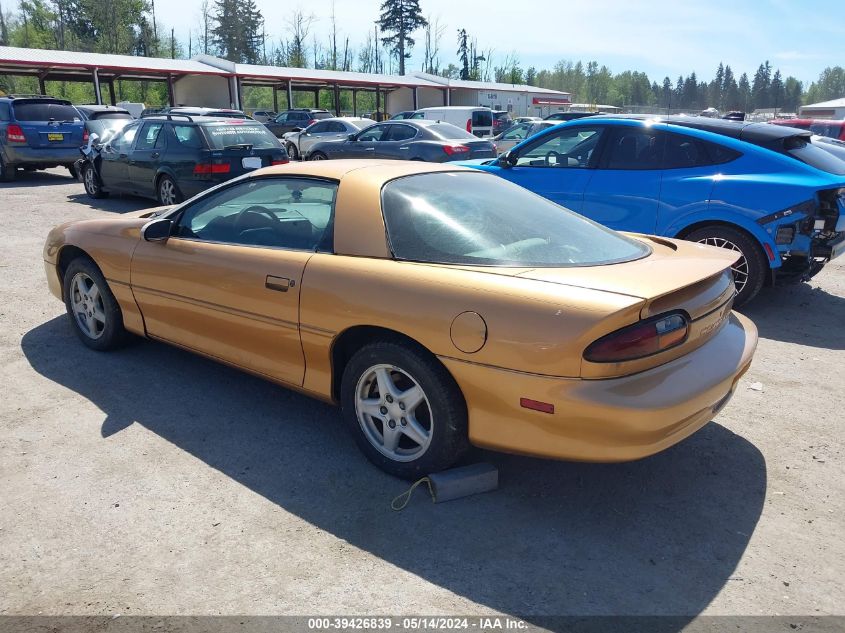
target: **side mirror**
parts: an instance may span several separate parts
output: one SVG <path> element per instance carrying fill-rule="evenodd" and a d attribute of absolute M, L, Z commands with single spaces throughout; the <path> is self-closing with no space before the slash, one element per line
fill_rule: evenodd
<path fill-rule="evenodd" d="M 356 134 L 352 133 L 354 134 L 350 134 L 347 136 L 347 140 L 352 141 L 358 140 L 356 138 Z"/>
<path fill-rule="evenodd" d="M 163 218 L 159 218 L 151 221 L 144 225 L 141 230 L 141 234 L 144 240 L 151 242 L 165 241 L 170 237 L 173 224 L 172 220 Z"/>
<path fill-rule="evenodd" d="M 516 165 L 518 160 L 518 156 L 511 151 L 506 151 L 498 157 L 497 161 L 499 166 L 503 168 L 510 168 Z"/>

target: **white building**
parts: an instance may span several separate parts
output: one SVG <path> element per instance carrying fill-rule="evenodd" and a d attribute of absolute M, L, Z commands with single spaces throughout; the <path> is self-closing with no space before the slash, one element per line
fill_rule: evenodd
<path fill-rule="evenodd" d="M 800 116 L 805 118 L 822 119 L 845 119 L 845 97 L 837 99 L 804 106 L 800 107 Z"/>

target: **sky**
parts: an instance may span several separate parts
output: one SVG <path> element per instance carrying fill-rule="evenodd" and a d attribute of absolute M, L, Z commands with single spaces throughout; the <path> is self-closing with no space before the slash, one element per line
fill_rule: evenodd
<path fill-rule="evenodd" d="M 575 0 L 419 0 L 424 13 L 445 26 L 441 47 L 441 64 L 456 63 L 457 29 L 464 28 L 477 39 L 480 50 L 493 49 L 494 65 L 514 53 L 523 67 L 550 68 L 559 60 L 595 60 L 608 66 L 614 73 L 629 70 L 645 71 L 651 79 L 660 82 L 667 74 L 673 80 L 694 70 L 700 80 L 711 80 L 720 61 L 731 65 L 737 77 L 744 71 L 751 77 L 759 64 L 767 59 L 786 76 L 792 75 L 809 85 L 826 66 L 841 65 L 845 59 L 845 21 L 840 0 L 756 0 L 747 3 L 736 0 Z M 341 37 L 350 37 L 350 46 L 360 47 L 378 15 L 381 0 L 309 0 L 298 5 L 316 18 L 311 30 L 324 42 L 328 39 L 333 4 Z M 176 29 L 177 38 L 187 42 L 189 31 L 198 29 L 201 0 L 157 1 L 156 20 Z M 276 41 L 286 35 L 287 21 L 297 5 L 295 0 L 255 0 L 265 19 L 268 40 Z M 420 70 L 422 58 L 422 33 L 417 33 L 417 45 L 408 69 Z"/>

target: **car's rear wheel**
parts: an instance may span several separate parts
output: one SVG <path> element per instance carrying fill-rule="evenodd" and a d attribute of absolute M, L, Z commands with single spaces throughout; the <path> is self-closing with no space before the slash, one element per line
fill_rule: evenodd
<path fill-rule="evenodd" d="M 322 160 L 328 160 L 328 156 L 325 153 L 318 151 L 314 152 L 312 152 L 309 157 L 309 160 L 313 161 Z"/>
<path fill-rule="evenodd" d="M 291 143 L 286 143 L 286 150 L 291 160 L 299 160 L 300 156 L 297 147 Z"/>
<path fill-rule="evenodd" d="M 116 348 L 124 344 L 128 336 L 123 324 L 122 312 L 103 275 L 94 263 L 86 257 L 78 257 L 70 263 L 64 275 L 64 293 L 67 312 L 75 331 L 84 344 L 90 348 L 99 351 L 105 351 Z"/>
<path fill-rule="evenodd" d="M 739 258 L 732 267 L 737 294 L 734 305 L 738 307 L 754 298 L 759 292 L 765 281 L 768 264 L 762 250 L 757 242 L 748 234 L 740 230 L 725 226 L 717 225 L 711 225 L 697 229 L 686 236 L 687 240 L 727 249 L 739 253 Z"/>
<path fill-rule="evenodd" d="M 416 346 L 401 341 L 381 341 L 364 346 L 353 355 L 344 369 L 341 386 L 341 401 L 344 417 L 358 445 L 370 461 L 388 473 L 404 478 L 414 478 L 445 469 L 454 464 L 468 447 L 466 406 L 461 391 L 453 379 L 437 360 Z"/>
<path fill-rule="evenodd" d="M 108 195 L 103 189 L 100 183 L 94 167 L 87 163 L 83 168 L 83 183 L 88 196 L 95 199 L 100 199 L 106 197 Z"/>
<path fill-rule="evenodd" d="M 16 180 L 17 172 L 16 168 L 5 163 L 5 161 L 0 157 L 0 181 L 5 182 L 12 182 Z"/>
<path fill-rule="evenodd" d="M 183 201 L 183 197 L 174 180 L 169 176 L 162 176 L 159 181 L 157 189 L 158 195 L 158 201 L 163 205 L 168 206 L 177 204 Z"/>

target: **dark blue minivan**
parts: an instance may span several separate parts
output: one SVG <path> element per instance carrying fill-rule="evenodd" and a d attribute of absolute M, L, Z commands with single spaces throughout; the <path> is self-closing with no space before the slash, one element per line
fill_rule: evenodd
<path fill-rule="evenodd" d="M 79 148 L 83 142 L 83 122 L 80 114 L 69 101 L 34 95 L 0 97 L 0 180 L 8 182 L 16 178 L 18 169 L 35 170 L 64 166 L 70 170 L 71 176 L 76 177 L 74 165 L 79 156 Z"/>

